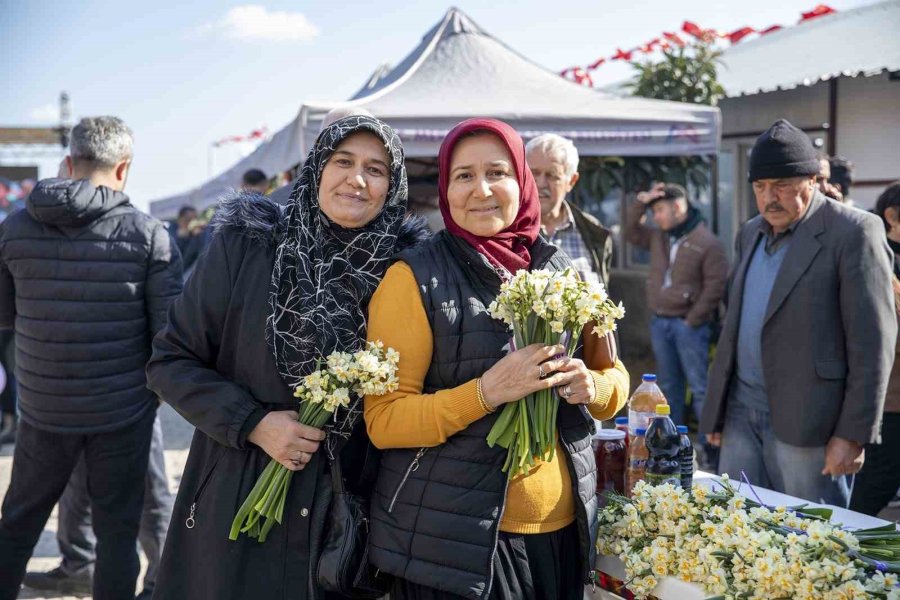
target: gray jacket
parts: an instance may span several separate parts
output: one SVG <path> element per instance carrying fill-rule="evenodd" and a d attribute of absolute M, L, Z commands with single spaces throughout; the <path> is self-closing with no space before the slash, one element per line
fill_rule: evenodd
<path fill-rule="evenodd" d="M 881 416 L 896 343 L 897 325 L 892 293 L 892 258 L 879 217 L 845 206 L 817 193 L 810 206 L 807 219 L 794 233 L 769 300 L 761 339 L 764 376 L 774 432 L 779 439 L 794 446 L 823 446 L 834 436 L 863 443 L 879 441 Z M 736 241 L 735 267 L 729 281 L 728 308 L 711 373 L 701 423 L 701 432 L 722 431 L 735 364 L 745 275 L 757 243 L 764 235 L 760 227 L 762 216 L 755 217 L 742 227 Z"/>

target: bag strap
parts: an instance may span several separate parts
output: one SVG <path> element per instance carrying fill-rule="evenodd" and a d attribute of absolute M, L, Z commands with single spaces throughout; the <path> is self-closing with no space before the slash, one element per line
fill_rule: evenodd
<path fill-rule="evenodd" d="M 334 457 L 332 460 L 326 453 L 326 458 L 330 464 L 331 475 L 333 491 L 335 495 L 345 493 L 345 488 L 342 473 L 340 455 L 342 450 L 349 440 L 337 435 L 338 439 L 332 451 Z"/>

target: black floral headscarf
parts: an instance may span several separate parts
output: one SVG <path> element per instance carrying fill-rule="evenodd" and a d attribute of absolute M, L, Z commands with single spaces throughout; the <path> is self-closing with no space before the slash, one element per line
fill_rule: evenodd
<path fill-rule="evenodd" d="M 321 132 L 302 169 L 300 178 L 292 191 L 285 216 L 286 224 L 277 248 L 271 283 L 270 304 L 272 311 L 267 323 L 267 332 L 281 376 L 290 387 L 296 386 L 304 376 L 315 370 L 318 359 L 336 351 L 352 352 L 363 348 L 366 337 L 366 314 L 369 301 L 388 266 L 407 207 L 408 187 L 402 146 L 399 138 L 389 126 L 376 118 L 364 116 L 351 116 L 335 122 Z M 360 131 L 370 131 L 383 141 L 390 160 L 390 184 L 384 207 L 375 219 L 362 228 L 348 229 L 331 222 L 319 207 L 319 184 L 323 167 L 343 140 Z"/>

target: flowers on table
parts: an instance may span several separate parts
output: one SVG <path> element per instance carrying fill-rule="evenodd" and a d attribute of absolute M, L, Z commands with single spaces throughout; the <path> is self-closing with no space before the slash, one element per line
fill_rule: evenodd
<path fill-rule="evenodd" d="M 304 377 L 303 382 L 294 389 L 294 396 L 300 400 L 298 423 L 321 429 L 326 427 L 334 418 L 337 411 L 342 408 L 347 409 L 365 395 L 381 395 L 395 391 L 399 385 L 396 374 L 400 354 L 391 348 L 386 349 L 380 341 L 366 343 L 366 348 L 355 353 L 334 352 L 325 359 L 325 366 Z M 262 543 L 275 523 L 281 524 L 288 490 L 293 473 L 273 458 L 258 479 L 254 487 L 235 516 L 228 538 L 235 541 L 242 532 Z"/>
<path fill-rule="evenodd" d="M 491 316 L 508 324 L 513 332 L 512 350 L 534 343 L 549 345 L 564 344 L 567 356 L 572 356 L 579 344 L 582 331 L 586 325 L 593 322 L 592 334 L 602 337 L 616 329 L 616 321 L 624 317 L 624 308 L 621 303 L 617 305 L 610 300 L 602 284 L 582 281 L 571 267 L 561 271 L 553 272 L 546 270 L 518 271 L 511 280 L 502 284 L 500 293 L 487 309 Z M 542 390 L 518 401 L 507 404 L 489 433 L 487 441 L 490 446 L 498 445 L 509 450 L 504 468 L 510 478 L 529 471 L 536 461 L 551 458 L 555 449 L 557 400 L 551 390 Z"/>
<path fill-rule="evenodd" d="M 628 588 L 639 598 L 647 598 L 662 577 L 671 576 L 698 584 L 717 599 L 777 599 L 816 600 L 873 598 L 900 600 L 897 573 L 900 563 L 879 562 L 867 548 L 878 546 L 884 550 L 882 557 L 896 560 L 900 547 L 900 534 L 892 527 L 849 532 L 828 521 L 831 510 L 764 506 L 738 495 L 724 475 L 721 490 L 712 491 L 700 485 L 693 486 L 692 494 L 669 484 L 654 486 L 641 481 L 635 486 L 632 498 L 607 493 L 608 505 L 599 514 L 598 552 L 619 557 L 624 562 Z"/>

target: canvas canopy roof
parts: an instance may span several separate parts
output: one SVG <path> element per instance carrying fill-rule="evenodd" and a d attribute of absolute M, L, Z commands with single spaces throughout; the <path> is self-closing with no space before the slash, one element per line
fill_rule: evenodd
<path fill-rule="evenodd" d="M 720 113 L 713 107 L 611 95 L 573 83 L 523 57 L 477 25 L 460 10 L 453 8 L 425 35 L 421 43 L 394 68 L 380 67 L 349 101 L 336 102 L 322 101 L 304 103 L 297 118 L 245 159 L 192 192 L 151 203 L 153 215 L 168 217 L 186 202 L 202 208 L 214 202 L 219 195 L 239 184 L 241 175 L 249 168 L 259 168 L 269 174 L 286 170 L 301 161 L 313 143 L 326 112 L 338 106 L 356 106 L 365 108 L 397 129 L 408 157 L 434 157 L 446 132 L 462 119 L 477 116 L 497 117 L 511 124 L 527 139 L 550 131 L 572 139 L 583 156 L 640 156 L 705 155 L 717 152 L 720 136 Z"/>

